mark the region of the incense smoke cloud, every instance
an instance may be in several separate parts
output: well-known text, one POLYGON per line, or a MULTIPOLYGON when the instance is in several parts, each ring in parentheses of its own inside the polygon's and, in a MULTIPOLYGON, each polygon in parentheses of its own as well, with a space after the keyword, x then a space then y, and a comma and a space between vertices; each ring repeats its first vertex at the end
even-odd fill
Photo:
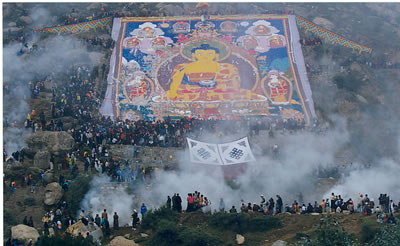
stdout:
POLYGON ((29 131, 23 128, 23 123, 27 115, 30 111, 30 107, 27 103, 26 99, 30 98, 31 93, 28 84, 30 81, 34 84, 39 80, 47 79, 60 84, 67 82, 65 75, 68 68, 72 65, 85 64, 93 66, 97 65, 101 61, 103 54, 92 52, 88 52, 82 42, 71 36, 55 36, 44 40, 38 41, 38 37, 34 35, 27 41, 28 47, 32 47, 33 44, 37 42, 39 49, 36 53, 28 54, 21 56, 17 56, 17 54, 23 46, 16 42, 6 45, 3 50, 4 63, 3 66, 4 86, 8 86, 9 90, 5 91, 3 100, 4 114, 4 119, 10 124, 16 121, 18 127, 12 130, 5 128, 4 135, 5 145, 7 154, 9 155, 25 146, 25 138, 29 135, 29 131))
POLYGON ((104 209, 108 209, 107 210, 110 219, 115 212, 117 212, 119 216, 119 222, 120 226, 130 224, 130 217, 133 211, 134 196, 127 194, 125 187, 116 185, 113 186, 109 177, 105 175, 99 175, 94 177, 91 183, 91 187, 90 191, 86 194, 84 199, 81 203, 81 207, 87 212, 92 211, 93 213, 93 218, 97 214, 101 215, 104 209))
MULTIPOLYGON (((334 162, 334 156, 341 146, 348 141, 348 133, 343 120, 337 118, 335 127, 322 135, 308 132, 299 132, 293 135, 287 135, 282 138, 266 139, 261 137, 257 140, 252 139, 251 145, 260 144, 264 149, 277 142, 284 140, 280 145, 281 149, 278 160, 266 155, 256 155, 257 162, 249 164, 243 173, 233 182, 238 185, 235 189, 225 181, 223 171, 220 167, 197 164, 191 164, 188 157, 188 150, 178 152, 176 158, 178 159, 179 171, 170 171, 158 170, 154 172, 151 188, 140 186, 132 188, 136 196, 129 195, 122 187, 117 193, 113 189, 108 192, 99 192, 99 182, 95 181, 90 191, 85 197, 81 206, 86 210, 101 211, 105 208, 111 212, 117 211, 121 218, 130 218, 133 209, 139 209, 142 202, 146 204, 148 208, 157 208, 165 204, 168 195, 172 197, 173 193, 179 193, 183 200, 182 207, 186 210, 186 194, 198 191, 210 200, 212 211, 218 210, 220 198, 224 199, 226 210, 233 205, 238 207, 244 202, 259 203, 261 193, 268 199, 278 194, 284 199, 284 203, 290 203, 302 196, 304 201, 318 200, 324 195, 318 192, 318 179, 314 172, 319 168, 331 168, 334 162), (107 201, 101 204, 100 200, 107 201)), ((221 138, 211 134, 206 134, 209 142, 222 142, 221 138)))

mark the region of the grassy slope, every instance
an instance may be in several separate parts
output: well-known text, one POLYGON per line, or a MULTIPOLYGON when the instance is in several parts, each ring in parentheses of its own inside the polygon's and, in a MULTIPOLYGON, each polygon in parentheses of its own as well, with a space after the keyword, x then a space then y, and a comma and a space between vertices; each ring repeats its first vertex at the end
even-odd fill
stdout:
MULTIPOLYGON (((282 227, 265 232, 256 232, 244 233, 245 241, 244 245, 252 246, 253 245, 271 246, 276 240, 282 240, 287 241, 290 245, 294 245, 300 238, 296 238, 296 233, 306 233, 312 236, 314 230, 318 227, 322 216, 306 215, 298 215, 282 214, 278 216, 280 218, 283 225, 282 227)), ((182 214, 177 225, 182 225, 201 229, 211 234, 216 236, 224 241, 224 245, 236 245, 236 232, 229 230, 218 230, 207 225, 208 215, 201 213, 191 213, 187 214, 182 214)), ((334 215, 347 232, 354 233, 357 239, 360 240, 361 224, 366 221, 372 223, 375 221, 375 216, 366 217, 359 214, 345 215, 334 215)), ((129 233, 129 238, 139 242, 147 240, 140 236, 140 230, 134 231, 130 228, 121 228, 117 231, 113 231, 112 236, 123 236, 127 237, 129 233)), ((150 229, 144 232, 151 236, 153 232, 150 229)), ((108 239, 103 241, 106 242, 111 241, 108 239)))

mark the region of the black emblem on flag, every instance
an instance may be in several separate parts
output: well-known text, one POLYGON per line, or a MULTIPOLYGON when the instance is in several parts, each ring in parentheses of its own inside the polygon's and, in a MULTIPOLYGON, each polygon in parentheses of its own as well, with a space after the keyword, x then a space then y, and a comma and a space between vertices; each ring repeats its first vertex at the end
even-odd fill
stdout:
POLYGON ((229 154, 229 155, 231 158, 239 160, 239 159, 244 155, 242 150, 241 149, 233 148, 229 154))
POLYGON ((205 160, 211 157, 211 155, 208 151, 203 148, 201 148, 197 150, 198 153, 200 157, 201 157, 205 160))

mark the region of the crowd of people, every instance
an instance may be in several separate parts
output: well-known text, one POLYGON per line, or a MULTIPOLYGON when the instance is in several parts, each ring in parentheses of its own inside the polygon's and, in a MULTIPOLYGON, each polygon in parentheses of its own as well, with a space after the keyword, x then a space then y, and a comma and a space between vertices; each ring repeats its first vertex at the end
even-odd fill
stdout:
POLYGON ((300 39, 300 43, 304 46, 312 46, 321 45, 323 44, 321 38, 319 37, 315 37, 309 38, 311 37, 308 37, 300 39))

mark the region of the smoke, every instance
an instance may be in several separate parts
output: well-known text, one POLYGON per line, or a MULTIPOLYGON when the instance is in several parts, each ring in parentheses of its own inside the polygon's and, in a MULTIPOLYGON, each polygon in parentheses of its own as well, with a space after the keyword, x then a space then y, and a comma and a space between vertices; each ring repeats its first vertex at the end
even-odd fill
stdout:
MULTIPOLYGON (((125 186, 122 186, 117 183, 111 183, 111 179, 105 175, 100 175, 94 177, 91 183, 91 187, 90 191, 86 194, 84 199, 81 203, 81 208, 88 212, 88 211, 92 211, 94 215, 99 214, 100 216, 104 209, 107 209, 108 215, 113 215, 116 211, 119 216, 119 225, 126 225, 130 223, 130 217, 133 211, 134 197, 136 196, 128 194, 125 186)), ((112 216, 108 217, 111 218, 112 216)))
POLYGON ((54 26, 50 23, 52 23, 52 19, 50 11, 48 9, 39 7, 35 7, 30 9, 30 16, 34 25, 31 25, 35 28, 41 28, 43 27, 54 26))
MULTIPOLYGON (((342 197, 351 198, 356 202, 360 194, 368 194, 368 196, 376 201, 380 194, 387 194, 397 200, 400 195, 400 185, 397 181, 400 170, 399 164, 392 160, 382 160, 372 167, 366 168, 362 165, 358 165, 341 179, 341 181, 330 190, 336 194, 341 194, 342 197)), ((324 197, 329 197, 330 193, 326 193, 324 197)))
MULTIPOLYGON (((209 165, 193 164, 189 161, 188 149, 176 154, 178 170, 174 171, 166 171, 159 169, 155 171, 150 186, 131 186, 135 196, 129 194, 124 188, 112 189, 106 192, 99 191, 103 177, 95 178, 91 189, 82 202, 82 208, 98 213, 105 208, 110 211, 119 213, 120 218, 129 219, 133 209, 139 209, 142 202, 149 208, 157 208, 165 204, 168 195, 172 197, 174 193, 179 193, 183 200, 182 207, 186 208, 186 194, 198 191, 211 201, 211 211, 218 210, 220 198, 224 198, 225 208, 229 210, 232 205, 239 207, 242 202, 260 203, 260 195, 262 194, 268 199, 272 196, 275 200, 277 193, 284 199, 284 203, 290 203, 295 199, 301 202, 319 200, 323 193, 317 193, 319 178, 315 174, 317 169, 334 167, 335 153, 350 139, 345 127, 344 120, 335 118, 335 127, 321 135, 305 131, 283 136, 278 135, 274 138, 257 137, 249 139, 252 147, 257 145, 262 149, 266 149, 278 142, 281 150, 276 159, 271 155, 261 155, 262 151, 254 151, 257 161, 244 165, 244 169, 237 179, 228 182, 224 178, 224 172, 230 172, 232 168, 238 168, 231 166, 222 168, 218 166, 209 165)), ((207 142, 223 142, 220 137, 207 133, 207 142)))
MULTIPOLYGON (((41 41, 39 35, 34 34, 26 39, 27 47, 20 43, 13 42, 4 46, 3 51, 3 72, 4 70, 3 78, 4 96, 3 101, 5 126, 4 131, 4 140, 6 150, 8 155, 25 146, 25 138, 29 135, 29 131, 24 130, 24 121, 27 115, 31 110, 27 102, 31 95, 31 88, 28 87, 30 81, 34 85, 39 81, 45 80, 61 84, 67 83, 66 72, 72 65, 76 65, 83 64, 93 66, 98 65, 104 55, 94 52, 88 52, 82 41, 79 40, 72 36, 52 36, 41 41), (16 126, 12 129, 8 128, 6 124, 13 124, 16 126), (31 52, 29 51, 35 43, 38 47, 31 52), (22 50, 26 53, 19 57, 17 53, 22 50)), ((32 26, 36 26, 44 22, 50 23, 50 12, 42 8, 34 8, 31 12, 32 26)))

